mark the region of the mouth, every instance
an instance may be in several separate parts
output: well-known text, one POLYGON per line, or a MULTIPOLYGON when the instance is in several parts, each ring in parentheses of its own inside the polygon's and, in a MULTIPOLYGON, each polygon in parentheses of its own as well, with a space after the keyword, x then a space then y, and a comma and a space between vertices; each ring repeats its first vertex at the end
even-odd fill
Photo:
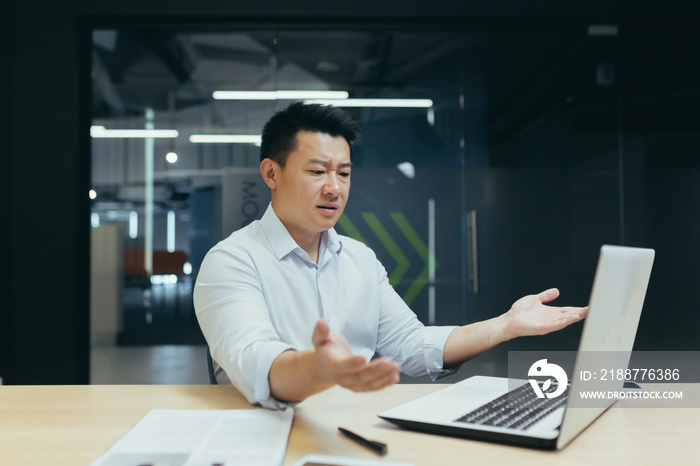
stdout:
POLYGON ((330 205, 318 205, 317 208, 321 210, 323 212, 327 214, 331 215, 335 214, 338 210, 338 206, 328 204, 330 205))

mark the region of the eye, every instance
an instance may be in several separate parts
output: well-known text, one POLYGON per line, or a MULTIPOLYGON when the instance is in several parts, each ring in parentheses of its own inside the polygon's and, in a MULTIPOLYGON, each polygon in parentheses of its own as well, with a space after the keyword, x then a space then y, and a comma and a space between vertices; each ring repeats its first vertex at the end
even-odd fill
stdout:
POLYGON ((321 175, 325 172, 321 170, 310 170, 311 173, 315 175, 321 175))
POLYGON ((342 177, 350 177, 350 172, 341 172, 339 175, 342 177))

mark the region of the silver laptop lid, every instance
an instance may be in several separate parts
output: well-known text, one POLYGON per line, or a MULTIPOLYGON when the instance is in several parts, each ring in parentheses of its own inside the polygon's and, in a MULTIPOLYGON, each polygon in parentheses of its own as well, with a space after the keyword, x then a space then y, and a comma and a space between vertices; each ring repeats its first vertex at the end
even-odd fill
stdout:
MULTIPOLYGON (((579 376, 585 355, 595 352, 613 359, 607 367, 627 367, 633 346, 654 258, 655 252, 651 249, 604 245, 601 250, 591 295, 589 316, 585 319, 576 360, 573 371, 569 399, 557 442, 557 448, 561 449, 565 446, 608 408, 615 401, 611 400, 606 403, 597 403, 595 407, 578 408, 573 406, 574 396, 584 388, 579 376)), ((594 382, 594 389, 618 391, 622 388, 623 381, 614 380, 604 381, 594 382)), ((586 381, 586 389, 591 388, 590 381, 586 381)))

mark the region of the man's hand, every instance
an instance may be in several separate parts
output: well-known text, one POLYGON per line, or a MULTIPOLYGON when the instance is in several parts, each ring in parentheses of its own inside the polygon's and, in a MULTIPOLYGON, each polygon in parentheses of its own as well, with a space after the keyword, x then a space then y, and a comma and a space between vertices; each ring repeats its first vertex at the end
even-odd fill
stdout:
POLYGON ((542 335, 559 330, 573 323, 580 321, 587 315, 588 307, 554 307, 543 304, 555 300, 559 295, 558 289, 552 288, 535 295, 528 295, 516 301, 505 315, 505 323, 503 327, 503 339, 508 340, 521 336, 542 335))
POLYGON ((552 288, 536 295, 528 295, 516 301, 508 312, 498 317, 457 328, 448 337, 443 355, 443 362, 446 367, 458 365, 503 342, 519 336, 542 335, 561 329, 584 318, 587 314, 589 307, 555 307, 544 305, 559 297, 558 289, 552 288))
POLYGON ((378 390, 398 382, 400 370, 399 365, 385 358, 374 359, 368 363, 362 355, 353 355, 347 341, 341 334, 330 329, 326 321, 318 320, 312 338, 315 349, 316 360, 319 371, 333 383, 358 392, 378 390))
POLYGON ((399 365, 384 358, 375 359, 368 363, 363 356, 353 354, 347 341, 341 334, 330 329, 326 321, 318 320, 312 338, 315 349, 302 351, 285 351, 274 360, 268 376, 272 396, 280 400, 289 401, 298 401, 337 385, 356 391, 367 391, 378 390, 398 382, 400 369, 399 365))

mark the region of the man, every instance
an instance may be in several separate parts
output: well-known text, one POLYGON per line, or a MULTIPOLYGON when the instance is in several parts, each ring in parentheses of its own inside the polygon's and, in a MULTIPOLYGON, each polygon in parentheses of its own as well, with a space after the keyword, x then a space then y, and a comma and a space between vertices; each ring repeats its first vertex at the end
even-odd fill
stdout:
POLYGON ((237 231, 211 249, 202 263, 194 292, 195 310, 213 357, 222 370, 216 375, 222 383, 229 380, 252 402, 276 410, 338 384, 355 391, 377 390, 398 382, 400 370, 412 376, 428 374, 434 379, 454 372, 461 363, 502 342, 518 336, 543 334, 562 328, 585 317, 586 308, 544 306, 558 296, 556 288, 519 299, 503 316, 461 327, 424 327, 392 288, 382 265, 364 244, 337 234, 333 228, 342 214, 350 191, 352 145, 358 125, 344 112, 334 107, 296 103, 273 116, 262 131, 260 174, 271 191, 271 203, 261 220, 237 231), (381 357, 371 359, 376 351, 381 357))

